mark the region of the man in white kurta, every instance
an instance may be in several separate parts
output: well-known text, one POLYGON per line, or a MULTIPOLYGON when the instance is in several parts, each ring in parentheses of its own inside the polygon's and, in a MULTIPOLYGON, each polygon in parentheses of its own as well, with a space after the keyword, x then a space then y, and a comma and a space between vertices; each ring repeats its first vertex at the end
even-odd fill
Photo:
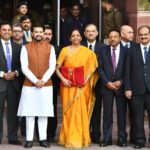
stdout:
POLYGON ((50 79, 55 70, 56 60, 55 51, 53 46, 44 41, 43 40, 43 28, 40 26, 37 26, 33 27, 33 41, 25 46, 22 47, 21 54, 21 65, 22 71, 26 78, 25 79, 21 95, 18 112, 18 116, 25 116, 26 118, 26 140, 25 147, 27 148, 31 148, 33 143, 34 128, 35 118, 37 115, 38 119, 38 128, 39 132, 40 146, 45 147, 49 147, 49 145, 46 141, 46 137, 47 133, 46 134, 47 126, 47 117, 52 117, 54 116, 53 107, 53 90, 52 83, 50 79))

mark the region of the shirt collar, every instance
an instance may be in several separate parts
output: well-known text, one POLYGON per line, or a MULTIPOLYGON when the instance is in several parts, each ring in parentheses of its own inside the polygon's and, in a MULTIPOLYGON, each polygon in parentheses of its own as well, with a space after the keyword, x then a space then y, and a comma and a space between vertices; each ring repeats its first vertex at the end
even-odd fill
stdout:
MULTIPOLYGON (((115 49, 117 51, 121 50, 120 49, 120 45, 119 43, 115 49)), ((115 48, 111 46, 109 47, 111 47, 111 51, 115 48)))
POLYGON ((125 48, 126 44, 128 44, 128 48, 130 48, 130 44, 131 46, 130 42, 126 42, 122 40, 121 41, 122 44, 125 48))
POLYGON ((141 49, 144 49, 144 47, 147 47, 149 51, 150 45, 150 43, 146 45, 146 46, 141 43, 140 42, 141 49))
POLYGON ((88 41, 87 42, 87 43, 88 48, 91 44, 93 49, 96 43, 96 39, 95 41, 91 43, 88 41))
POLYGON ((7 43, 6 42, 10 44, 11 44, 10 40, 6 41, 1 38, 2 45, 3 44, 7 43))

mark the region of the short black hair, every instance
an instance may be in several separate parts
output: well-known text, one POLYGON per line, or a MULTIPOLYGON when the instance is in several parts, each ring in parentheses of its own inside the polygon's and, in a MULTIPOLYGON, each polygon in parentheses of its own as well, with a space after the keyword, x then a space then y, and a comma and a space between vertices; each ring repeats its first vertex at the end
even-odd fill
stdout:
POLYGON ((52 30, 52 27, 51 26, 46 24, 45 26, 44 24, 44 31, 47 29, 52 30))
POLYGON ((80 3, 76 2, 75 2, 71 4, 71 10, 74 6, 78 6, 80 10, 81 8, 81 7, 80 3))
POLYGON ((0 28, 4 25, 10 25, 11 28, 11 23, 7 21, 2 21, 0 24, 0 28))
POLYGON ((110 29, 107 34, 107 38, 111 32, 115 32, 119 33, 120 37, 121 35, 120 30, 116 28, 112 28, 114 29, 110 29))
POLYGON ((138 28, 138 33, 139 35, 139 31, 143 28, 147 28, 149 31, 150 34, 150 26, 146 25, 143 25, 138 28))
POLYGON ((102 0, 102 2, 107 2, 105 3, 113 4, 113 1, 111 0, 102 0))
POLYGON ((32 23, 32 20, 30 16, 26 15, 24 16, 22 16, 20 20, 20 22, 24 22, 22 21, 29 19, 32 23))
POLYGON ((38 27, 43 28, 43 30, 44 32, 44 28, 43 24, 39 23, 35 23, 34 26, 33 25, 31 29, 33 32, 34 28, 38 27))

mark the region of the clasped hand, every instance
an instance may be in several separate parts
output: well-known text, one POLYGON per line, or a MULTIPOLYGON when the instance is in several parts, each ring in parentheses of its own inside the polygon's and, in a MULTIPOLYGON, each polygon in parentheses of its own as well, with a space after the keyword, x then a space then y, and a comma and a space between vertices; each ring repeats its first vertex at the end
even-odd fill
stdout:
POLYGON ((120 81, 116 81, 114 82, 108 82, 106 85, 107 88, 111 90, 118 90, 121 86, 121 82, 120 81))
POLYGON ((38 80, 35 84, 36 87, 38 88, 42 88, 45 84, 45 82, 41 80, 38 80))
POLYGON ((8 72, 3 74, 3 78, 6 80, 13 80, 17 75, 17 73, 15 72, 8 72))

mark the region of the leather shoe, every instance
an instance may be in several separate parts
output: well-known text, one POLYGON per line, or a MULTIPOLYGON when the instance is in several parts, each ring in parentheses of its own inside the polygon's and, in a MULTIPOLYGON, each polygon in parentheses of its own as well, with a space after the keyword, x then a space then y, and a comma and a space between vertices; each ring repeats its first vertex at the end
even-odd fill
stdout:
POLYGON ((113 144, 112 143, 111 141, 102 141, 104 142, 100 143, 100 147, 105 147, 113 144))
POLYGON ((9 140, 8 142, 9 144, 18 145, 22 145, 22 143, 18 140, 9 140))
POLYGON ((121 147, 127 147, 127 143, 123 141, 118 141, 117 145, 121 147))
POLYGON ((50 147, 50 144, 45 140, 43 140, 39 142, 41 147, 45 147, 46 148, 50 147))
POLYGON ((23 146, 26 148, 32 148, 33 142, 34 141, 26 141, 25 145, 23 146))
POLYGON ((100 142, 100 140, 98 139, 92 138, 92 143, 97 144, 101 143, 100 142))
POLYGON ((144 146, 145 145, 141 144, 138 143, 134 145, 135 150, 136 149, 140 149, 144 147, 144 146))
POLYGON ((55 139, 54 138, 50 138, 46 140, 50 143, 55 143, 55 139))

